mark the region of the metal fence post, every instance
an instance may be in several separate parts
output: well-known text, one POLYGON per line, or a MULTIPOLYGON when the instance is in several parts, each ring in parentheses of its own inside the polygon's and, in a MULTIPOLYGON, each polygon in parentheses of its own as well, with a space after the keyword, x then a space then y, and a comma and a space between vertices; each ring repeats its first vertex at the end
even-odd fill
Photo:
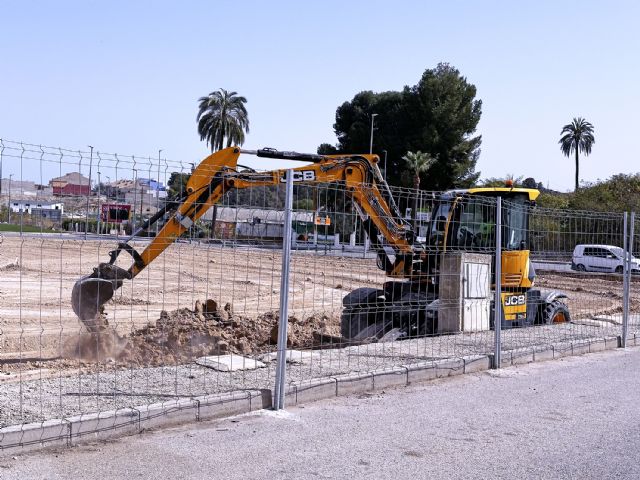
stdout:
POLYGON ((501 286, 501 235, 502 221, 501 217, 502 205, 502 199, 498 195, 496 205, 496 233, 495 237, 496 241, 495 250, 495 279, 494 312, 494 331, 495 335, 494 352, 494 363, 493 367, 497 369, 501 366, 501 335, 502 313, 501 286))
POLYGON ((629 315, 630 295, 630 289, 632 270, 632 262, 635 221, 635 212, 631 212, 629 226, 628 230, 626 227, 627 221, 627 215, 625 211, 625 238, 624 259, 623 306, 623 313, 622 332, 621 347, 626 347, 626 343, 628 332, 629 315))
POLYGON ((280 292, 279 324, 278 329, 277 362, 273 406, 274 410, 284 409, 284 389, 286 381, 286 357, 288 318, 288 304, 289 278, 291 254, 292 224, 293 180, 293 170, 289 169, 286 173, 286 182, 284 224, 281 279, 280 292))
POLYGON ((621 348, 626 348, 626 342, 628 329, 628 325, 629 289, 628 291, 630 270, 629 257, 630 257, 629 248, 628 213, 624 211, 623 218, 623 310, 622 321, 621 344, 621 348))
POLYGON ((634 251, 633 247, 635 228, 635 211, 631 211, 629 234, 628 263, 628 271, 627 294, 626 293, 627 301, 627 316, 629 315, 630 295, 630 289, 632 274, 633 274, 632 267, 633 265, 632 260, 634 251))

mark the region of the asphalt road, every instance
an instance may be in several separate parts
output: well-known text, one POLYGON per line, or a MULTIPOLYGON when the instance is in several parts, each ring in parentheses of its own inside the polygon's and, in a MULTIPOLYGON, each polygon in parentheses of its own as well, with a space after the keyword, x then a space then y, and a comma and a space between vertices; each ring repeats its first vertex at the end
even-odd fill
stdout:
POLYGON ((589 355, 440 380, 435 382, 368 395, 349 396, 315 403, 278 413, 270 411, 129 437, 112 442, 0 459, 0 479, 60 478, 239 479, 394 478, 494 479, 499 478, 640 478, 640 411, 637 407, 640 388, 640 348, 589 355))

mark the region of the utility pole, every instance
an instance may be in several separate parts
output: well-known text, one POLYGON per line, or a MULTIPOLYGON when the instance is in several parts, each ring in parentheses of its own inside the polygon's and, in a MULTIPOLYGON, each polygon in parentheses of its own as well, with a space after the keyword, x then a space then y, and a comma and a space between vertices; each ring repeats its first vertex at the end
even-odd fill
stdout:
POLYGON ((139 222, 142 223, 143 221, 143 217, 142 219, 143 213, 143 203, 144 191, 144 187, 141 182, 140 188, 141 186, 140 205, 140 211, 139 222))
MULTIPOLYGON (((370 152, 368 153, 372 154, 373 144, 374 123, 375 117, 379 114, 373 113, 371 115, 371 121, 370 144, 370 152)), ((367 241, 368 237, 366 232, 363 232, 363 244, 364 248, 363 259, 365 255, 366 257, 367 249, 367 241)), ((356 215, 355 222, 356 228, 356 232, 357 230, 357 218, 358 216, 356 215)))
MULTIPOLYGON (((111 185, 110 186, 111 181, 110 176, 106 175, 105 176, 107 180, 106 189, 107 204, 109 204, 110 203, 111 185)), ((105 230, 108 235, 110 233, 109 218, 109 211, 107 208, 107 212, 105 216, 105 221, 106 225, 105 230)))
POLYGON ((387 150, 383 150, 384 156, 384 177, 383 177, 386 183, 387 177, 387 150))
POLYGON ((100 199, 101 191, 100 178, 101 172, 99 171, 97 172, 98 176, 98 181, 97 192, 98 204, 97 225, 97 233, 99 236, 101 232, 100 229, 101 216, 100 199))
POLYGON ((375 117, 379 114, 373 113, 371 115, 371 124, 370 143, 370 152, 368 153, 372 154, 373 142, 374 123, 375 117))
POLYGON ((11 183, 13 175, 14 174, 10 174, 9 176, 8 195, 8 208, 9 206, 8 213, 8 222, 10 225, 11 221, 11 183))

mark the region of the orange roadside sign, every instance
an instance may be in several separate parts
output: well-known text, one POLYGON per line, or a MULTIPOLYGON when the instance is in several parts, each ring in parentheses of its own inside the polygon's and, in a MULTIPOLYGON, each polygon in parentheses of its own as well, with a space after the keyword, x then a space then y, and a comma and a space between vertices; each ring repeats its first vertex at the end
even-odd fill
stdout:
POLYGON ((314 221, 315 224, 318 225, 327 225, 327 226, 331 224, 331 220, 330 217, 326 216, 326 217, 315 216, 314 221))

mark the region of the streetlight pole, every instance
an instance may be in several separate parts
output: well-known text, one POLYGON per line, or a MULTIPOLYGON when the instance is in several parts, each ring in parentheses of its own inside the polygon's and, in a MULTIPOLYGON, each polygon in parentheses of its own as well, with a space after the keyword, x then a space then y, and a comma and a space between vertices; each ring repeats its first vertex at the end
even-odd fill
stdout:
POLYGON ((383 150, 384 156, 384 179, 386 183, 387 175, 387 150, 383 150))
POLYGON ((8 213, 8 224, 12 223, 11 222, 11 183, 13 175, 14 174, 10 174, 9 176, 8 195, 8 208, 9 206, 8 213))
MULTIPOLYGON (((372 154, 373 144, 374 123, 375 117, 379 114, 373 113, 371 115, 371 121, 370 144, 370 152, 368 153, 372 154)), ((364 246, 363 255, 363 259, 366 255, 367 251, 367 243, 368 239, 366 231, 363 236, 363 242, 364 246)), ((355 221, 355 228, 357 232, 357 220, 358 216, 356 214, 355 221)))
POLYGON ((379 114, 373 113, 371 115, 371 125, 370 144, 370 154, 372 154, 373 142, 374 122, 375 117, 379 114))

